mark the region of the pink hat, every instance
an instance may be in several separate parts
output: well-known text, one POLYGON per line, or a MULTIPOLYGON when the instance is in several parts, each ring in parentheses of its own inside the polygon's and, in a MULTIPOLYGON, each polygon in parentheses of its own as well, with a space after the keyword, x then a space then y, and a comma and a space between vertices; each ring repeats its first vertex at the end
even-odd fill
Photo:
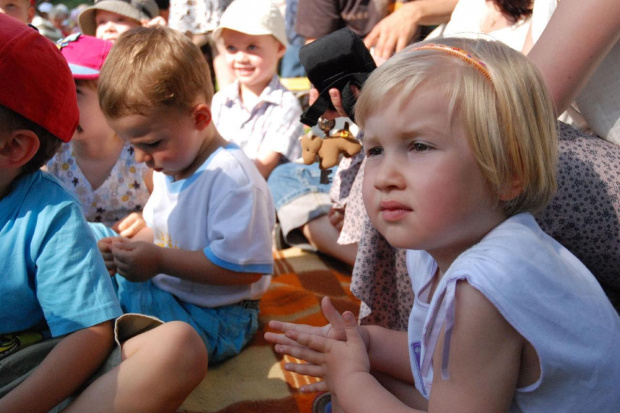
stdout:
POLYGON ((95 79, 99 77, 101 68, 113 44, 112 42, 79 33, 78 32, 56 42, 62 54, 69 64, 70 69, 75 79, 95 79))
POLYGON ((74 81, 66 61, 56 46, 35 29, 4 14, 0 14, 0 104, 16 112, 39 125, 65 142, 69 141, 78 125, 79 115, 74 81))

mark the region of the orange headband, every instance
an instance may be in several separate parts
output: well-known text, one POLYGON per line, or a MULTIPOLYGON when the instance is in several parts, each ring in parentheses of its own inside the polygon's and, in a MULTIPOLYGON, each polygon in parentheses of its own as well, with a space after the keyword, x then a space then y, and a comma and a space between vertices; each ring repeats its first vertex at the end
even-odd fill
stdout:
POLYGON ((473 65, 477 69, 488 79, 492 82, 492 79, 487 69, 487 65, 479 59, 475 58, 469 53, 462 49, 451 46, 440 44, 431 43, 433 44, 425 44, 414 48, 409 51, 412 52, 418 50, 435 50, 445 52, 457 57, 473 65))

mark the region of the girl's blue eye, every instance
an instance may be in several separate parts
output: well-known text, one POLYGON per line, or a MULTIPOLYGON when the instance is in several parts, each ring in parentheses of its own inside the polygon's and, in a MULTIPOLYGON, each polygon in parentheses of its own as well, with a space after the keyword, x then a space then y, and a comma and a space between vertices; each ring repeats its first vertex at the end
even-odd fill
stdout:
POLYGON ((237 49, 233 46, 226 46, 226 50, 230 53, 234 53, 236 50, 237 49))

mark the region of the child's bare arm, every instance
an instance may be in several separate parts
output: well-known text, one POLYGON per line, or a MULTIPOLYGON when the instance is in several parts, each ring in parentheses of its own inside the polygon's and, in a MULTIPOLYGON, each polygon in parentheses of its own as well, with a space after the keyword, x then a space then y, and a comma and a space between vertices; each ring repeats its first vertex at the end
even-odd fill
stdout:
POLYGON ((264 152, 259 154, 259 155, 254 161, 254 162, 262 176, 266 179, 277 165, 278 165, 282 156, 280 153, 273 151, 264 151, 264 152))
POLYGON ((465 282, 459 282, 456 287, 455 308, 455 319, 452 335, 449 356, 448 379, 442 380, 442 363, 444 332, 442 331, 433 355, 433 367, 434 375, 428 411, 491 412, 508 411, 513 397, 519 376, 524 339, 501 315, 495 307, 477 290, 465 282))
POLYGON ((239 285, 248 284, 258 281, 264 274, 236 272, 228 270, 214 264, 206 257, 203 251, 193 251, 174 248, 162 248, 150 242, 133 242, 125 239, 121 239, 113 244, 112 251, 116 268, 119 274, 128 279, 135 282, 148 280, 159 273, 163 273, 191 281, 202 283, 218 285, 239 285))
POLYGON ((16 412, 23 412, 48 411, 74 392, 97 370, 110 353, 113 343, 113 329, 111 320, 103 323, 74 332, 65 337, 48 355, 30 377, 0 400, 0 411, 5 413, 16 412))

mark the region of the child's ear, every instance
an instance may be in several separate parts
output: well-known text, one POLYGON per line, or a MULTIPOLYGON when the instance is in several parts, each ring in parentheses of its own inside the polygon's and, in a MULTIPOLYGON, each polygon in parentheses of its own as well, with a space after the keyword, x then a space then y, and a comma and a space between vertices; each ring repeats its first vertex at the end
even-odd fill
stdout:
POLYGON ((0 140, 0 166, 4 168, 18 168, 24 165, 33 158, 39 148, 39 140, 37 135, 32 131, 24 129, 12 131, 5 139, 0 140))
POLYGON ((499 197, 500 201, 509 201, 515 198, 520 195, 523 190, 523 185, 521 179, 515 176, 511 181, 511 182, 504 186, 500 192, 499 197))
POLYGON ((278 49, 277 54, 278 58, 282 58, 284 55, 286 51, 286 47, 281 43, 278 40, 278 49))
POLYGON ((193 116, 196 128, 199 130, 202 130, 208 126, 212 122, 212 118, 210 109, 208 105, 202 103, 193 108, 193 116))

